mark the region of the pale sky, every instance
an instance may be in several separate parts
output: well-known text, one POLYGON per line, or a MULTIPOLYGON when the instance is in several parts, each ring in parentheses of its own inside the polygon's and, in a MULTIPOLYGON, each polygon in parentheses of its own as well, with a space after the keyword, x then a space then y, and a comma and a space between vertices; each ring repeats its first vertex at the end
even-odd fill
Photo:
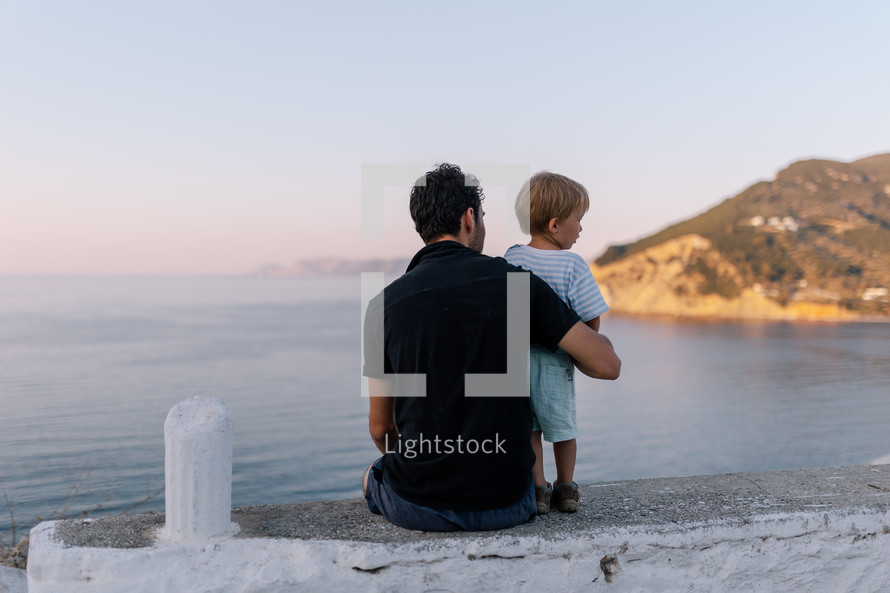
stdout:
MULTIPOLYGON (((819 157, 847 161, 890 150, 890 3, 884 1, 608 2, 535 3, 301 2, 51 2, 0 0, 0 274, 243 274, 269 263, 287 264, 314 256, 410 256, 421 246, 407 215, 407 187, 385 190, 385 239, 363 240, 360 227, 363 163, 509 163, 566 174, 587 186, 593 202, 575 251, 592 260, 609 244, 628 242, 700 212, 799 159, 819 157)), ((489 187, 481 174, 487 196, 488 255, 500 255, 513 240, 505 231, 512 215, 506 188, 489 187)))

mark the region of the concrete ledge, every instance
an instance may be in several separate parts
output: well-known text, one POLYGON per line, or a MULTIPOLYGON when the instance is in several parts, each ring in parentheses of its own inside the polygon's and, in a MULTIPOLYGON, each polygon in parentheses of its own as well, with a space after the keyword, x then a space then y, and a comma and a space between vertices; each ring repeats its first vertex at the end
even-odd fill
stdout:
POLYGON ((27 583, 25 571, 21 569, 0 565, 0 593, 27 593, 27 583))
POLYGON ((359 499, 235 508, 231 519, 241 527, 239 535, 178 544, 166 543, 158 536, 164 515, 122 516, 44 523, 32 530, 28 577, 30 593, 121 591, 271 592, 301 590, 347 591, 434 590, 459 591, 538 591, 559 586, 562 590, 663 591, 884 591, 890 589, 890 465, 646 480, 582 485, 582 508, 575 516, 556 512, 504 531, 446 534, 407 531, 370 514, 359 499))

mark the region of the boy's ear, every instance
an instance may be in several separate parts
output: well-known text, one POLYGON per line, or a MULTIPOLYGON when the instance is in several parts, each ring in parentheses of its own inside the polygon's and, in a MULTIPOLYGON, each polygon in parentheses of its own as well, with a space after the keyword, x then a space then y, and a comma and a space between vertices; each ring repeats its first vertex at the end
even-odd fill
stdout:
POLYGON ((549 220, 548 225, 548 231, 551 233, 556 233, 558 229, 559 223, 559 219, 554 217, 549 220))

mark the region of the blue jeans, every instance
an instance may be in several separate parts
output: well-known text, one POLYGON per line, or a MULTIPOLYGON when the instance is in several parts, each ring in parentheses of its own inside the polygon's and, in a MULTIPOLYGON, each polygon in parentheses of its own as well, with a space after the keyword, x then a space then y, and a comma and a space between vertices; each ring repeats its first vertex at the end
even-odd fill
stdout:
POLYGON ((374 463, 368 476, 365 496, 370 512, 377 514, 381 514, 392 523, 403 528, 426 531, 477 531, 503 529, 526 522, 536 515, 537 511, 534 486, 534 481, 530 480, 529 490, 523 498, 515 504, 505 508, 475 511, 459 511, 435 509, 416 504, 406 500, 395 493, 386 481, 383 470, 383 457, 379 457, 374 463))

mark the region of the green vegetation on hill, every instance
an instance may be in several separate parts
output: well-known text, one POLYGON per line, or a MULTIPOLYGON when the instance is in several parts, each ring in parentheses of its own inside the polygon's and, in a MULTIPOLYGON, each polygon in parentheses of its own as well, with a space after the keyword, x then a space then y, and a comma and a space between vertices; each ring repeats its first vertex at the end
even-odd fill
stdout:
POLYGON ((758 182, 736 196, 693 218, 673 225, 631 244, 610 246, 595 262, 603 266, 684 235, 697 234, 710 240, 717 251, 738 270, 738 277, 731 278, 709 267, 705 261, 691 262, 688 272, 700 279, 700 294, 718 294, 727 298, 737 295, 743 287, 758 284, 781 302, 804 289, 809 288, 808 299, 833 299, 853 309, 887 313, 887 306, 879 301, 864 301, 861 297, 866 288, 890 287, 890 153, 848 163, 820 160, 796 162, 778 173, 773 182, 758 182))
POLYGON ((685 273, 689 275, 697 276, 702 279, 697 291, 703 295, 715 294, 726 299, 731 299, 740 296, 742 287, 736 278, 727 274, 722 274, 703 259, 696 259, 688 264, 685 269, 685 273))

